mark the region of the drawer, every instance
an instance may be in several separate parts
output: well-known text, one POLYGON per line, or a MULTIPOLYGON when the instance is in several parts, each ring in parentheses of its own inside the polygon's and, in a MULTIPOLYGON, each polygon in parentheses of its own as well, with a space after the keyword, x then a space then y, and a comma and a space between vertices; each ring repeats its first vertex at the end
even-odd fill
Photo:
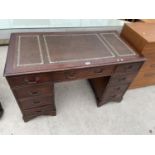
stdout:
POLYGON ((103 96, 103 100, 110 100, 108 101, 112 100, 111 101, 113 100, 122 98, 122 97, 128 88, 129 85, 127 84, 120 84, 120 85, 113 87, 108 86, 107 90, 105 90, 105 92, 103 96))
POLYGON ((143 63, 141 62, 139 63, 133 63, 123 64, 118 66, 115 71, 115 74, 126 73, 133 72, 137 72, 141 67, 143 63))
POLYGON ((136 74, 135 73, 132 73, 128 74, 118 74, 114 75, 111 77, 109 85, 116 85, 120 84, 131 83, 134 78, 135 78, 136 74))
POLYGON ((130 84, 120 84, 120 85, 112 87, 108 87, 108 88, 105 92, 106 96, 113 97, 117 97, 119 95, 125 94, 124 93, 127 89, 129 85, 130 84))
POLYGON ((53 96, 47 96, 45 97, 35 97, 31 99, 19 100, 19 103, 22 108, 23 109, 27 109, 34 108, 42 106, 49 105, 49 104, 53 105, 53 109, 54 107, 54 100, 53 96))
POLYGON ((114 102, 112 101, 119 102, 123 99, 122 98, 128 87, 128 85, 124 85, 126 86, 110 87, 112 88, 107 90, 109 91, 106 91, 104 95, 98 104, 98 106, 100 106, 108 102, 114 102))
POLYGON ((53 89, 53 84, 49 83, 45 83, 47 84, 43 84, 30 86, 21 87, 13 89, 13 90, 15 94, 18 99, 30 98, 40 96, 51 95, 53 92, 52 93, 53 89))
POLYGON ((111 94, 111 95, 103 97, 102 101, 100 102, 111 102, 119 100, 120 101, 122 99, 123 95, 121 94, 111 94))
POLYGON ((49 74, 45 73, 41 74, 35 74, 29 75, 15 76, 7 77, 7 79, 9 83, 12 88, 21 86, 25 86, 37 84, 48 82, 50 81, 50 77, 49 74))
POLYGON ((56 110, 50 111, 52 110, 47 110, 49 111, 45 111, 38 113, 40 112, 36 113, 32 113, 31 115, 23 115, 23 118, 25 122, 26 122, 38 116, 45 115, 56 116, 56 110))
POLYGON ((30 116, 31 114, 31 116, 34 115, 32 116, 45 115, 49 110, 49 112, 52 111, 50 112, 55 111, 57 110, 54 108, 53 109, 53 105, 45 105, 47 106, 43 106, 31 109, 25 110, 23 110, 23 114, 26 115, 30 116))
POLYGON ((105 67, 100 67, 88 68, 75 70, 71 70, 60 72, 56 72, 58 73, 53 74, 53 77, 54 81, 58 82, 61 81, 66 81, 70 80, 83 79, 81 78, 86 79, 98 77, 113 75, 111 74, 114 72, 115 66, 103 66, 105 67))
POLYGON ((70 80, 74 80, 83 78, 85 79, 89 78, 93 78, 98 77, 111 75, 114 71, 115 67, 114 65, 112 66, 94 67, 82 69, 78 69, 62 71, 48 73, 38 74, 29 75, 19 76, 7 77, 7 79, 9 83, 12 88, 22 86, 24 86, 36 84, 53 81, 54 82, 66 81, 70 80))

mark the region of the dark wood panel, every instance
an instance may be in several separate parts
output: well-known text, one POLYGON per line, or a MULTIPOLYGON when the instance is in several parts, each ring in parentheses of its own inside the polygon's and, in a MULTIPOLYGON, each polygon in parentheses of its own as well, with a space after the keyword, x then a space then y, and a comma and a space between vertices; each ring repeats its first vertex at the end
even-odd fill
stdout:
POLYGON ((30 115, 23 115, 23 119, 26 123, 27 122, 39 116, 44 115, 56 116, 56 110, 50 110, 50 109, 46 111, 42 111, 34 113, 33 113, 30 115))
POLYGON ((117 74, 111 77, 111 81, 110 84, 113 85, 124 84, 132 82, 133 78, 134 79, 136 75, 136 73, 129 73, 131 74, 127 73, 129 74, 117 74))
POLYGON ((19 76, 7 77, 8 81, 12 87, 26 86, 29 85, 37 84, 46 82, 50 82, 51 80, 57 82, 62 81, 75 80, 79 79, 86 78, 86 79, 94 77, 107 76, 112 74, 115 68, 114 64, 109 66, 103 66, 90 68, 80 69, 75 69, 62 71, 49 73, 35 74, 19 76))
POLYGON ((122 39, 116 31, 88 31, 76 32, 71 31, 69 32, 37 33, 20 33, 12 34, 11 37, 4 74, 6 77, 22 113, 24 121, 28 121, 40 115, 47 115, 56 116, 56 110, 54 100, 54 84, 58 82, 82 79, 89 79, 97 100, 97 105, 100 106, 108 102, 115 101, 121 101, 125 92, 140 68, 145 59, 140 55, 122 39))
POLYGON ((30 86, 27 86, 14 89, 13 90, 17 97, 17 98, 21 100, 22 99, 35 97, 40 96, 50 95, 53 90, 53 87, 51 83, 48 83, 44 84, 30 86))
POLYGON ((116 68, 115 74, 123 73, 126 74, 124 73, 136 72, 140 69, 143 63, 139 62, 141 63, 129 63, 121 65, 117 65, 119 66, 116 68))
POLYGON ((44 106, 41 106, 39 107, 26 110, 23 111, 23 114, 26 115, 30 116, 31 115, 38 115, 46 113, 48 111, 55 111, 55 107, 52 106, 54 105, 48 105, 44 106))
POLYGON ((47 96, 39 97, 41 96, 37 97, 33 97, 32 99, 19 100, 19 104, 21 105, 22 109, 25 109, 23 110, 27 109, 34 108, 42 106, 49 105, 50 104, 54 106, 54 97, 52 96, 47 96))
POLYGON ((102 98, 103 95, 107 85, 109 81, 110 77, 99 77, 101 78, 97 78, 89 79, 89 81, 93 90, 95 94, 95 96, 97 100, 97 102, 101 102, 102 98))

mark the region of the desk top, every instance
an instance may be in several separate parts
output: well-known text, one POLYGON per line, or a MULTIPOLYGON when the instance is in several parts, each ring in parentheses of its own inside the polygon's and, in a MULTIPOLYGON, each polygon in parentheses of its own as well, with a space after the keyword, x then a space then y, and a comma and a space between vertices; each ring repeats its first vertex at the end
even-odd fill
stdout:
POLYGON ((139 61, 140 58, 138 54, 121 39, 119 35, 116 31, 86 31, 86 28, 85 31, 77 32, 56 32, 34 33, 15 33, 11 35, 10 42, 4 75, 6 76, 15 75, 35 73, 54 71, 65 70, 73 68, 82 68, 107 65, 118 63, 123 63, 133 61, 139 61))

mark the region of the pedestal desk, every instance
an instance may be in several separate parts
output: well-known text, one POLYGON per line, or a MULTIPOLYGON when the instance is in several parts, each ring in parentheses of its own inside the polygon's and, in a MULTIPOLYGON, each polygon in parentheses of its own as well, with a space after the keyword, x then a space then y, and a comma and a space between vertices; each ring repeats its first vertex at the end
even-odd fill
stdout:
POLYGON ((18 104, 23 115, 24 122, 28 121, 37 116, 44 115, 56 115, 56 109, 54 101, 54 84, 57 82, 81 79, 88 79, 94 91, 97 101, 97 106, 101 106, 108 102, 114 101, 118 102, 121 101, 124 94, 145 60, 142 56, 139 55, 120 38, 119 34, 115 31, 89 31, 86 30, 79 32, 74 31, 70 32, 30 33, 15 33, 11 35, 6 64, 4 73, 18 104))

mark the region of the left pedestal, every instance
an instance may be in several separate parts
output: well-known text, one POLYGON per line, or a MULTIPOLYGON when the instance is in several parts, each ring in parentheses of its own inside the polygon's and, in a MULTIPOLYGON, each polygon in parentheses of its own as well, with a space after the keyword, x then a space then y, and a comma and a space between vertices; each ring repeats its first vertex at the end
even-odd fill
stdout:
POLYGON ((14 78, 7 78, 7 79, 14 95, 22 113, 24 121, 26 122, 38 116, 44 115, 48 115, 55 116, 56 114, 56 108, 54 102, 54 84, 50 82, 42 83, 38 83, 38 81, 33 79, 26 79, 23 81, 23 85, 18 85, 16 86, 15 82, 17 82, 13 80, 17 78, 12 77, 14 78), (24 85, 24 83, 27 83, 27 85, 24 85))

